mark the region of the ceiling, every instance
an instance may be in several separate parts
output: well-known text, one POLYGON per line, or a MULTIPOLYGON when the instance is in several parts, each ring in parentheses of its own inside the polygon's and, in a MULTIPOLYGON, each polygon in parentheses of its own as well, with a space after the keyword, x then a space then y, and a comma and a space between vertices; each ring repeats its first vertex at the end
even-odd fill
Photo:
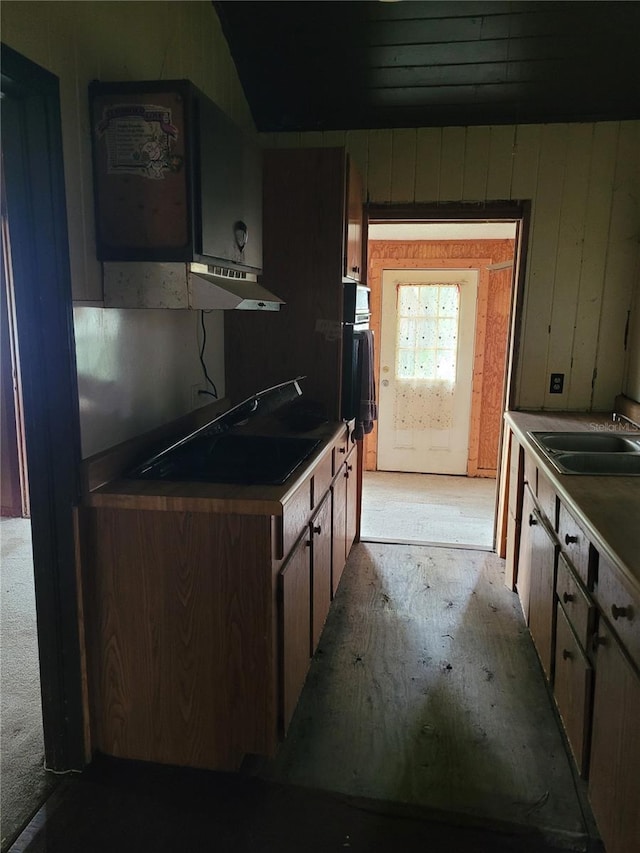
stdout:
POLYGON ((268 2, 228 0, 214 2, 259 132, 331 130, 609 120, 640 118, 640 75, 638 61, 638 34, 640 30, 640 4, 637 0, 516 2, 480 0, 402 0, 398 2, 340 0, 268 2))

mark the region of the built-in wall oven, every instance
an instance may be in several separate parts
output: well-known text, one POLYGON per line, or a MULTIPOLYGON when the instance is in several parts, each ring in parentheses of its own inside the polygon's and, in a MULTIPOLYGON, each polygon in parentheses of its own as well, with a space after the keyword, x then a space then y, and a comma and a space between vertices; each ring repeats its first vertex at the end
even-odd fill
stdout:
POLYGON ((360 389, 361 381, 359 359, 359 343, 363 332, 368 331, 370 327, 370 288, 353 282, 343 282, 343 363, 342 386, 342 418, 347 421, 357 416, 360 399, 360 389))

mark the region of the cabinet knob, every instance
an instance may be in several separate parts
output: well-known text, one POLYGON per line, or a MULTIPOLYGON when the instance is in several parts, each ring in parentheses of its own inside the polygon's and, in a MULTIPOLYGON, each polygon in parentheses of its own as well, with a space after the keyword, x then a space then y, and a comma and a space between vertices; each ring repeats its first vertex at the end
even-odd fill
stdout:
POLYGON ((591 643, 591 647, 593 652, 597 651, 598 646, 607 644, 605 638, 600 636, 596 632, 592 638, 591 643))
POLYGON ((360 269, 359 266, 353 266, 352 268, 352 272, 357 273, 359 273, 360 269))
POLYGON ((322 532, 321 530, 321 526, 319 525, 315 526, 313 526, 312 531, 312 532, 316 534, 320 534, 322 532))
POLYGON ((351 464, 349 464, 345 467, 347 467, 347 471, 349 471, 353 470, 353 465, 351 464))
POLYGON ((621 618, 633 619, 633 609, 629 606, 624 606, 620 607, 613 604, 611 608, 611 613, 614 620, 621 618))
POLYGON ((534 526, 538 524, 538 523, 533 514, 529 514, 529 526, 534 526))
POLYGON ((339 453, 344 454, 346 453, 346 448, 344 447, 340 447, 339 449, 339 453))
POLYGON ((571 593, 564 592, 562 596, 563 603, 568 603, 574 600, 574 595, 570 594, 571 593))
POLYGON ((566 534, 565 537, 565 544, 570 545, 568 544, 573 544, 578 542, 578 537, 579 536, 566 534))
POLYGON ((563 649, 562 654, 563 659, 566 660, 570 659, 573 657, 571 651, 567 650, 568 649, 563 649))

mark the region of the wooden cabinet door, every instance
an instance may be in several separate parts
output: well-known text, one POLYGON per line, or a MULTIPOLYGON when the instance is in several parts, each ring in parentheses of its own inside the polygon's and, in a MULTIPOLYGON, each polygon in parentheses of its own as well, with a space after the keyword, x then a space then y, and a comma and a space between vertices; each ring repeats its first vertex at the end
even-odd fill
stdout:
POLYGON ((357 528, 357 448, 354 447, 349 454, 346 461, 346 469, 345 473, 346 485, 346 493, 345 497, 346 503, 345 560, 348 558, 352 546, 355 539, 357 528))
POLYGON ((278 577, 280 582, 281 666, 282 724, 285 733, 292 717, 309 668, 311 653, 311 581, 309 540, 305 537, 301 540, 278 577))
POLYGON ((586 775, 588 760, 587 750, 591 704, 591 689, 593 670, 572 629, 562 606, 558 602, 557 609, 557 624, 555 662, 554 695, 567 737, 579 771, 582 776, 586 775))
POLYGON ((347 193, 346 204, 344 273, 346 277, 360 281, 365 278, 361 269, 362 261, 363 233, 363 183, 362 178, 352 159, 347 155, 347 193))
MULTIPOLYGON (((523 498, 521 511, 522 515, 518 545, 516 581, 516 587, 525 619, 528 625, 529 619, 529 607, 531 576, 531 551, 532 527, 535 522, 533 497, 527 488, 525 488, 523 498)), ((510 509, 510 520, 514 519, 510 509)), ((515 519, 512 524, 516 524, 515 519)))
POLYGON ((534 508, 531 529, 529 611, 529 628, 547 678, 551 680, 553 675, 554 657, 555 607, 554 600, 556 561, 556 544, 547 529, 538 510, 534 508))
POLYGON ((311 523, 312 531, 312 593, 311 608, 312 640, 311 653, 315 652, 328 614, 332 597, 332 580, 331 576, 332 556, 331 497, 328 493, 311 523))
POLYGON ((344 568, 346 560, 346 525, 347 491, 346 464, 341 467, 332 487, 332 552, 333 556, 332 563, 332 594, 335 596, 344 568))
POLYGON ((640 677, 618 644, 608 626, 600 619, 597 650, 595 654, 595 680, 592 737, 589 777, 589 798, 607 853, 640 853, 640 677))

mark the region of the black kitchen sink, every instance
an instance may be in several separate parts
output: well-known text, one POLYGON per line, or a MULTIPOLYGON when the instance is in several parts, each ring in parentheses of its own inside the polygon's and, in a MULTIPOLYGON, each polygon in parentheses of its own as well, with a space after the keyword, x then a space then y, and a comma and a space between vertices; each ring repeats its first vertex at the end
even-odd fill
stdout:
POLYGON ((195 438, 187 444, 176 448, 145 468, 138 469, 130 475, 136 479, 257 485, 275 485, 284 483, 294 472, 302 462, 308 458, 321 443, 320 439, 299 437, 224 433, 217 435, 195 438))

